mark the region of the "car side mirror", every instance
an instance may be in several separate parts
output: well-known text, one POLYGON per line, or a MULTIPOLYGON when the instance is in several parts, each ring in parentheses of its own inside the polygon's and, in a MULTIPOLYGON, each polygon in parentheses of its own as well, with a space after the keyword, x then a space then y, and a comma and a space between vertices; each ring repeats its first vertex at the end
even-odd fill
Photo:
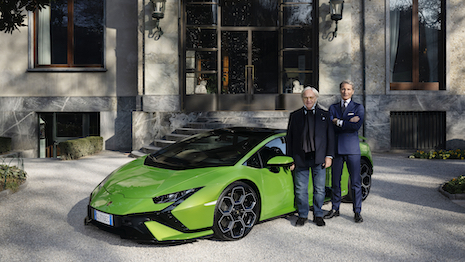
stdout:
POLYGON ((276 156, 272 158, 267 162, 267 166, 271 172, 275 173, 279 173, 279 167, 281 166, 286 169, 288 169, 294 162, 293 158, 288 156, 276 156))
POLYGON ((267 166, 291 166, 294 162, 293 158, 288 156, 276 156, 272 158, 267 162, 267 166))

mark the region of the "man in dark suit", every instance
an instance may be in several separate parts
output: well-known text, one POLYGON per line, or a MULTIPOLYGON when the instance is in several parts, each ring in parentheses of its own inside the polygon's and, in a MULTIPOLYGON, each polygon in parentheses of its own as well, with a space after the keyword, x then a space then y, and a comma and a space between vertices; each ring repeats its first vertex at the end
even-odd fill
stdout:
POLYGON ((304 106, 290 114, 287 132, 287 154, 294 158, 294 164, 290 170, 295 170, 294 177, 296 203, 299 216, 295 226, 303 226, 307 220, 309 209, 309 198, 308 194, 309 176, 309 169, 311 169, 313 185, 313 202, 314 212, 313 221, 319 226, 324 226, 323 213, 322 206, 324 202, 325 192, 326 169, 331 166, 334 155, 334 129, 329 117, 329 113, 317 106, 318 92, 315 88, 308 87, 303 90, 302 95, 304 106))
POLYGON ((331 116, 331 120, 335 127, 336 141, 336 154, 333 161, 332 174, 332 209, 324 218, 328 219, 339 215, 339 209, 341 201, 341 178, 344 162, 346 162, 350 177, 351 189, 353 204, 353 210, 355 214, 354 221, 357 223, 364 222, 361 213, 362 198, 360 168, 361 152, 360 150, 358 132, 364 120, 364 106, 351 100, 354 93, 354 86, 352 82, 345 80, 340 85, 341 101, 330 106, 329 112, 331 116))

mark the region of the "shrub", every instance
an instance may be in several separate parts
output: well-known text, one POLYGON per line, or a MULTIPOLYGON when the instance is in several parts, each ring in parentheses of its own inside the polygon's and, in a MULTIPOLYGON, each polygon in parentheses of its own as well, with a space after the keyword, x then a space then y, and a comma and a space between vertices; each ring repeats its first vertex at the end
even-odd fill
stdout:
POLYGON ((464 160, 465 158, 465 150, 457 149, 455 150, 451 150, 445 151, 447 150, 431 151, 427 152, 425 151, 421 151, 419 150, 411 155, 410 154, 410 158, 431 159, 459 159, 464 160))
POLYGON ((103 138, 101 137, 92 136, 90 137, 82 138, 60 142, 58 146, 60 150, 62 159, 69 160, 73 159, 77 159, 84 156, 91 155, 97 153, 101 151, 103 147, 103 138))
POLYGON ((0 153, 3 153, 11 151, 11 138, 7 137, 0 137, 0 153))
POLYGON ((463 176, 458 176, 458 177, 451 180, 443 185, 443 190, 451 194, 460 194, 465 193, 465 175, 461 175, 463 176))
POLYGON ((0 190, 9 189, 13 191, 13 192, 17 191, 20 185, 26 181, 26 179, 27 175, 25 171, 15 166, 1 165, 0 166, 0 190))

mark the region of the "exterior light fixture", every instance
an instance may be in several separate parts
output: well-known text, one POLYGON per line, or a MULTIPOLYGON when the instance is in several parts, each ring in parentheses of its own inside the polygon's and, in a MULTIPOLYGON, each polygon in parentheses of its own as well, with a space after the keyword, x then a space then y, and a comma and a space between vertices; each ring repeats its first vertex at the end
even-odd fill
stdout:
POLYGON ((164 18, 164 14, 165 10, 166 0, 149 0, 152 2, 153 6, 152 18, 156 19, 155 20, 155 26, 156 24, 154 36, 155 40, 158 40, 161 36, 164 33, 159 25, 160 19, 164 18))
POLYGON ((337 35, 337 29, 338 21, 342 19, 343 8, 344 0, 330 0, 330 5, 329 3, 330 9, 331 19, 336 22, 336 25, 335 30, 333 33, 333 37, 334 39, 337 35))

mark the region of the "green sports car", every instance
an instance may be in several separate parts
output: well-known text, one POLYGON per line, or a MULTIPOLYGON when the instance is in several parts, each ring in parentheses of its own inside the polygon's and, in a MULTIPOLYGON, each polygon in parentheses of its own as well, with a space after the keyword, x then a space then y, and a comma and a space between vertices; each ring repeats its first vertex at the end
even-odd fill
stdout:
MULTIPOLYGON (((117 169, 102 181, 91 193, 85 223, 90 223, 118 234, 122 237, 138 241, 161 242, 183 241, 212 236, 225 240, 237 240, 246 236, 257 222, 295 212, 293 178, 289 166, 294 162, 291 157, 286 156, 285 130, 258 128, 235 127, 215 130, 195 135, 151 154, 137 159, 117 169)), ((368 144, 361 142, 362 157, 361 168, 363 199, 367 197, 370 191, 372 170, 372 157, 368 144)), ((344 169, 341 185, 343 189, 342 196, 348 196, 348 171, 344 169)), ((331 171, 327 169, 326 187, 331 188, 331 171)), ((310 204, 313 197, 311 184, 309 194, 310 204)))

